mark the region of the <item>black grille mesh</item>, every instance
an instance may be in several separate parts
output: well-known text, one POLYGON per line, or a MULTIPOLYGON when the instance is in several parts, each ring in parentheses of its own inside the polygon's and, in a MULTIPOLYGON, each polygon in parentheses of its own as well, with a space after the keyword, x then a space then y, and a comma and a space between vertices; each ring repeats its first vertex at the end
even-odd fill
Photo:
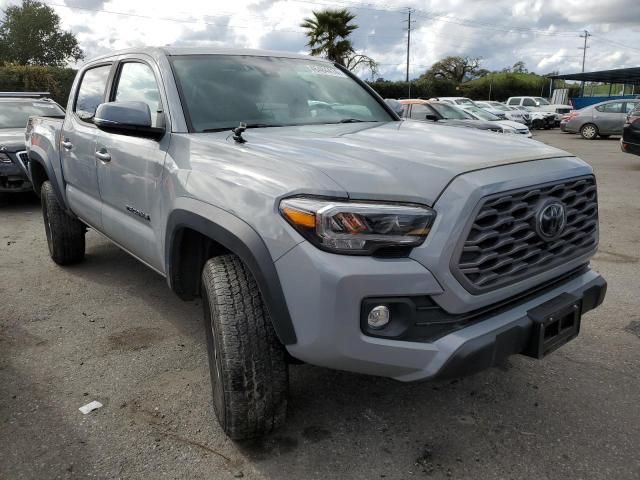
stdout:
POLYGON ((27 152, 19 152, 17 155, 19 159, 23 164, 26 167, 28 167, 29 158, 27 152))
POLYGON ((598 219, 596 184, 593 177, 584 177, 530 188, 497 194, 483 199, 479 210, 461 250, 453 272, 469 291, 487 291, 516 282, 526 277, 555 267, 595 248, 598 240, 597 227, 598 219), (547 242, 536 233, 534 222, 540 204, 548 199, 556 199, 565 204, 567 221, 564 231, 558 239, 547 242))

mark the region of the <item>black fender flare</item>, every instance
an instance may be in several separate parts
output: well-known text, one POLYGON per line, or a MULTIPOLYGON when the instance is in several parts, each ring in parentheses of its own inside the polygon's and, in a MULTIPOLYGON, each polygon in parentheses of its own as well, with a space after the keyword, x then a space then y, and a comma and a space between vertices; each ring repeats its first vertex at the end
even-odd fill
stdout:
POLYGON ((255 279, 279 340, 285 345, 295 344, 297 340, 294 327, 274 262, 263 240, 251 226, 234 215, 212 205, 192 199, 182 198, 180 203, 189 209, 176 208, 169 215, 166 228, 165 245, 165 261, 167 277, 172 290, 175 272, 172 273, 172 257, 177 234, 184 228, 192 229, 211 239, 239 257, 250 270, 255 279))
MULTIPOLYGON (((33 152, 29 152, 29 162, 39 164, 44 170, 52 186, 55 195, 60 205, 68 212, 68 208, 66 202, 59 188, 59 183, 53 168, 37 154, 33 152)), ((33 180, 33 176, 31 172, 31 167, 29 167, 29 180, 31 183, 36 194, 39 196, 40 192, 35 191, 35 185, 33 180)))

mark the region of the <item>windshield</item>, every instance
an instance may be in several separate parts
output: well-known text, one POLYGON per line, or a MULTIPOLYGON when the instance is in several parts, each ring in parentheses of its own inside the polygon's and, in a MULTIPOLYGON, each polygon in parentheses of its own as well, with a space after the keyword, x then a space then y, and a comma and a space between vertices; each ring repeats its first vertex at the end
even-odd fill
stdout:
POLYGON ((493 102, 489 105, 493 108, 502 111, 510 111, 511 109, 505 105, 501 104, 497 102, 493 102))
POLYGON ((545 99, 541 97, 535 97, 534 100, 541 105, 550 105, 550 103, 545 99))
POLYGON ((354 80, 334 65, 310 60, 268 57, 217 55, 172 56, 172 64, 192 131, 199 132, 231 129, 243 122, 249 127, 271 127, 289 125, 304 125, 355 122, 387 122, 395 120, 372 95, 354 80))
POLYGON ((445 119, 473 119, 473 117, 459 108, 447 104, 439 103, 431 103, 430 106, 435 110, 445 119))
POLYGON ((496 121, 500 119, 498 117, 483 109, 475 106, 471 106, 469 107, 465 107, 466 110, 482 120, 496 121))
POLYGON ((4 101, 0 102, 0 129, 15 128, 22 128, 26 127, 29 116, 64 116, 64 112, 60 107, 53 103, 34 100, 32 101, 4 101))

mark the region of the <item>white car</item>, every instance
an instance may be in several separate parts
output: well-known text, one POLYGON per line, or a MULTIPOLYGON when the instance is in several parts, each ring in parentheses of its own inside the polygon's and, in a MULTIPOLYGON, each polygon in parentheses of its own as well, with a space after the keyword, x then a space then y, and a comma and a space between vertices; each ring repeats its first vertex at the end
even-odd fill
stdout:
POLYGON ((520 97, 510 97, 506 102, 507 105, 514 106, 521 106, 530 111, 536 111, 553 112, 555 115, 555 120, 556 126, 559 126, 562 115, 570 112, 574 108, 570 105, 558 104, 552 104, 543 97, 522 96, 520 97))
POLYGON ((509 108, 517 111, 521 111, 529 116, 529 125, 531 129, 548 129, 552 128, 555 124, 555 113, 551 112, 541 111, 528 111, 525 107, 519 106, 506 106, 509 108))
MULTIPOLYGON (((458 107, 463 108, 467 106, 478 106, 478 104, 472 100, 466 97, 435 97, 429 100, 434 101, 438 101, 448 103, 454 105, 458 107)), ((481 106, 491 113, 501 119, 508 119, 504 112, 494 108, 490 106, 489 107, 481 106)))
POLYGON ((507 120, 502 120, 484 109, 475 105, 469 105, 467 106, 461 106, 465 111, 474 117, 480 120, 495 122, 495 123, 503 128, 503 133, 521 134, 529 138, 533 137, 528 127, 518 122, 507 120))
POLYGON ((497 101, 475 101, 474 103, 479 106, 492 113, 498 112, 506 116, 506 119, 528 125, 530 121, 530 116, 526 110, 513 109, 497 101))

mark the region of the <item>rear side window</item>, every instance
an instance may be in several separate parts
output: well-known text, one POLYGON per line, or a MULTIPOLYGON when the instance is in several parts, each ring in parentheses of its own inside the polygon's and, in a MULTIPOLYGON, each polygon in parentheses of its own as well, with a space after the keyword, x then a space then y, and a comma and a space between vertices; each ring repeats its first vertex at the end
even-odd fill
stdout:
POLYGON ((135 62, 129 62, 122 65, 115 96, 115 101, 133 101, 144 102, 149 106, 153 127, 158 126, 158 116, 162 109, 161 99, 159 89, 153 71, 147 64, 135 62))
POLYGON ((520 98, 516 97, 509 100, 509 105, 519 105, 520 103, 520 98))
POLYGON ((596 110, 600 112, 607 113, 621 113, 622 111, 623 103, 621 102, 612 102, 614 103, 609 103, 596 107, 596 110))
POLYGON ((89 122, 93 119, 97 108, 104 100, 104 96, 109 74, 112 65, 105 65, 87 70, 84 74, 80 84, 74 110, 81 120, 89 122))
POLYGON ((433 114, 430 108, 424 105, 420 104, 413 104, 412 106, 410 118, 417 120, 425 120, 427 114, 433 114))
POLYGON ((522 105, 525 106, 530 107, 534 107, 536 106, 536 102, 532 99, 528 98, 525 98, 523 101, 522 105))

